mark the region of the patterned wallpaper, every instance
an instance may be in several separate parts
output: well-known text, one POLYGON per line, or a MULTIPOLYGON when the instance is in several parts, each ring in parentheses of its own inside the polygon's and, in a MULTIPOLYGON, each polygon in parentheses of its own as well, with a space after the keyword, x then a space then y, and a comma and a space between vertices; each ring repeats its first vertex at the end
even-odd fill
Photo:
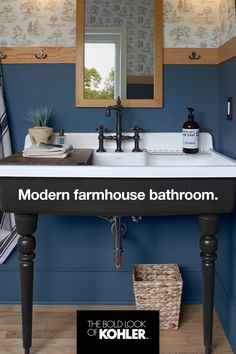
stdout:
MULTIPOLYGON (((76 0, 0 0, 0 46, 75 46, 75 28, 76 0)), ((235 14, 235 0, 164 0, 164 26, 165 32, 164 39, 165 47, 216 47, 236 35, 235 14)), ((122 5, 123 0, 93 0, 94 4, 93 11, 102 6, 107 8, 103 15, 104 22, 115 21, 118 25, 127 13, 122 5), (111 6, 118 11, 113 20, 112 18, 113 12, 108 14, 108 10, 111 6)), ((142 17, 147 10, 140 5, 152 0, 129 0, 130 5, 135 11, 137 10, 136 1, 138 1, 140 8, 140 16, 142 17)))
POLYGON ((216 5, 216 0, 166 0, 164 10, 165 42, 165 47, 218 47, 219 43, 219 34, 220 30, 219 25, 219 19, 218 8, 216 5))
POLYGON ((220 35, 219 42, 221 46, 224 43, 228 40, 232 38, 236 35, 236 16, 235 9, 236 1, 234 0, 219 0, 219 8, 220 28, 220 35))
POLYGON ((153 15, 154 7, 154 0, 109 0, 86 0, 86 26, 91 28, 102 27, 122 27, 126 29, 127 35, 127 75, 152 75, 153 71, 154 45, 154 19, 153 15))
POLYGON ((236 35, 236 16, 235 12, 236 0, 164 0, 164 47, 198 47, 215 48, 224 43, 236 35))
POLYGON ((76 11, 75 0, 0 0, 0 46, 73 46, 75 42, 75 27, 76 11))

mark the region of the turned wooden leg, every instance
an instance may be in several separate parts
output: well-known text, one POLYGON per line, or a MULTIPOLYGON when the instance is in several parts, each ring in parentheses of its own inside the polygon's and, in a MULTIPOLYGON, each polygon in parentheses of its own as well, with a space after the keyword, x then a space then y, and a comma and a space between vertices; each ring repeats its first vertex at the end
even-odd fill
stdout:
POLYGON ((216 252, 217 250, 217 240, 215 236, 217 234, 219 227, 219 215, 206 215, 199 217, 199 225, 201 233, 200 246, 201 253, 200 254, 202 261, 203 292, 203 321, 204 337, 205 353, 210 354, 212 350, 212 341, 213 319, 214 290, 215 272, 215 262, 217 258, 216 252))
POLYGON ((32 234, 36 231, 37 225, 37 215, 15 214, 16 228, 17 231, 21 236, 18 241, 20 274, 21 292, 22 325, 23 339, 23 345, 25 352, 25 354, 29 354, 32 343, 32 315, 33 293, 33 277, 34 265, 33 260, 35 257, 34 251, 36 246, 36 242, 34 237, 32 234))

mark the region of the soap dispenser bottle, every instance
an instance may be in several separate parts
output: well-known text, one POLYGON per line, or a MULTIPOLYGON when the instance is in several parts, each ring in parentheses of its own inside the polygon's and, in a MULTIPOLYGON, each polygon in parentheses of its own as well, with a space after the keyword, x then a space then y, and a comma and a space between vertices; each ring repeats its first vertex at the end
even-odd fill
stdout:
POLYGON ((198 123, 194 121, 194 117, 193 113, 194 109, 190 107, 187 108, 187 109, 189 113, 187 121, 183 124, 183 152, 191 154, 198 153, 199 149, 199 127, 198 123))

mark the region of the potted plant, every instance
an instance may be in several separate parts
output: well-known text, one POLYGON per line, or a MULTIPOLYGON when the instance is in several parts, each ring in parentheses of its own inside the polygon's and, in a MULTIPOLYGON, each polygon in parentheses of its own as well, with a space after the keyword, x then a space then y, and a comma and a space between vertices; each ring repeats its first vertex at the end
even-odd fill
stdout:
POLYGON ((46 143, 48 143, 53 133, 53 128, 47 126, 50 116, 52 110, 52 106, 48 107, 49 106, 41 106, 39 107, 33 108, 28 111, 26 115, 26 119, 33 123, 34 127, 28 129, 29 134, 33 145, 41 142, 46 143))

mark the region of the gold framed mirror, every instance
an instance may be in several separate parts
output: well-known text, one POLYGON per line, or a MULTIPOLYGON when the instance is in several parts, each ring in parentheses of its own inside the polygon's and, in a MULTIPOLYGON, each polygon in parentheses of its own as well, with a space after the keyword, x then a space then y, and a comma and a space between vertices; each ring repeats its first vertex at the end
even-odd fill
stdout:
POLYGON ((77 0, 76 51, 76 107, 104 107, 114 104, 119 95, 125 107, 162 107, 163 69, 163 0, 123 0, 119 1, 93 0, 77 0))

